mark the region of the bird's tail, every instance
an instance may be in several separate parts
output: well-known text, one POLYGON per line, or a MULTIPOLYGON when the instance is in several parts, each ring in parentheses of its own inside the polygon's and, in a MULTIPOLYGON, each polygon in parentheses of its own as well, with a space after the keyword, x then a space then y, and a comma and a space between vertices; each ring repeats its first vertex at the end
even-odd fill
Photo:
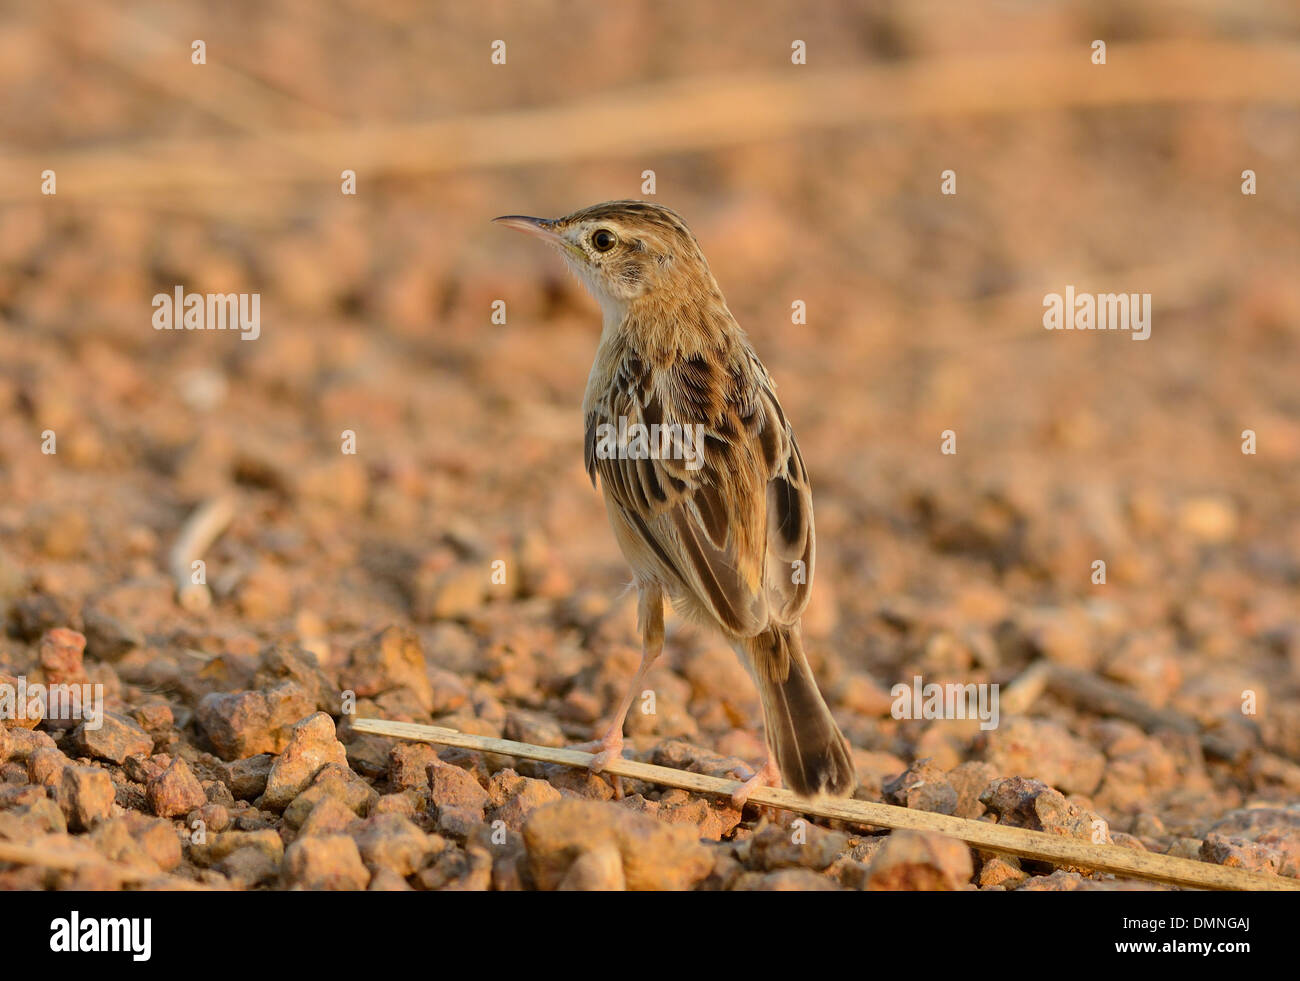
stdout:
POLYGON ((802 645, 798 622, 792 625, 773 625, 758 635, 737 641, 737 646, 759 689, 768 745, 786 786, 804 797, 849 796, 856 786, 855 772, 846 741, 830 713, 809 668, 802 645))

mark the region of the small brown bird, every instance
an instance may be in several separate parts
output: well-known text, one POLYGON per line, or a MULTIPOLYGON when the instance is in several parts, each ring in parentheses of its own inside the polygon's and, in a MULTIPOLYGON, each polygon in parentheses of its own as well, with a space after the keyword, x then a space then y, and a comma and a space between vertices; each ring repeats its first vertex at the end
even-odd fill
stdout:
POLYGON ((818 690, 801 643, 800 618, 810 596, 816 543, 809 481, 794 435, 775 394, 773 381, 731 314, 694 235, 675 211, 636 200, 597 204, 557 220, 505 215, 495 221, 541 238, 556 247, 601 305, 604 326, 584 398, 586 466, 594 486, 598 474, 612 528, 635 576, 643 641, 642 662, 591 767, 598 771, 622 750, 625 715, 663 645, 663 603, 666 596, 680 615, 717 628, 730 641, 759 689, 770 757, 732 798, 741 807, 753 788, 779 781, 803 796, 850 795, 856 782, 848 746, 818 690))

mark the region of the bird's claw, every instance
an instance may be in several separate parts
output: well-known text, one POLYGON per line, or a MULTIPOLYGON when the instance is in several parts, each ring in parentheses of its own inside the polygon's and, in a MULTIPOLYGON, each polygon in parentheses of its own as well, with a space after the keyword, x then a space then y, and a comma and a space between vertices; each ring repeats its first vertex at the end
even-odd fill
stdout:
POLYGON ((773 760, 769 758, 759 770, 753 772, 731 796, 732 807, 742 811, 750 796, 755 789, 766 786, 778 786, 780 782, 779 772, 773 760))

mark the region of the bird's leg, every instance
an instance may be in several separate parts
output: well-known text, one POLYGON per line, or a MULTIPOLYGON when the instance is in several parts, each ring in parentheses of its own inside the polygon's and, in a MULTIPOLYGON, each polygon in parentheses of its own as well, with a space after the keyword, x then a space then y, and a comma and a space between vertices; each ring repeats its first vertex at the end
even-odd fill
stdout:
MULTIPOLYGON (((654 585, 642 585, 639 590, 638 617, 642 629, 643 643, 641 663, 622 701, 609 729, 596 745, 600 750, 590 763, 590 772, 599 773, 610 760, 620 756, 623 745, 623 727, 630 708, 641 689, 649 670, 662 652, 664 638, 663 597, 660 588, 654 585)), ((621 798, 621 785, 616 775, 615 788, 621 798)))
POLYGON ((732 794, 731 800, 733 807, 742 811, 751 793, 758 788, 768 786, 780 786, 780 775, 773 756, 769 753, 768 757, 764 764, 732 794))

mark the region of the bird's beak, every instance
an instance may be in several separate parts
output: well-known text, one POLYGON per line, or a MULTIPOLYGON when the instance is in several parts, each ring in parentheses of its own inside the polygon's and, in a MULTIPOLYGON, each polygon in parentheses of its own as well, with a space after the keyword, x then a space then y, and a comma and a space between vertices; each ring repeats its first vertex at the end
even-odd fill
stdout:
POLYGON ((551 220, 525 216, 508 215, 495 218, 494 222, 542 239, 554 244, 563 245, 564 241, 555 229, 555 222, 551 220))

